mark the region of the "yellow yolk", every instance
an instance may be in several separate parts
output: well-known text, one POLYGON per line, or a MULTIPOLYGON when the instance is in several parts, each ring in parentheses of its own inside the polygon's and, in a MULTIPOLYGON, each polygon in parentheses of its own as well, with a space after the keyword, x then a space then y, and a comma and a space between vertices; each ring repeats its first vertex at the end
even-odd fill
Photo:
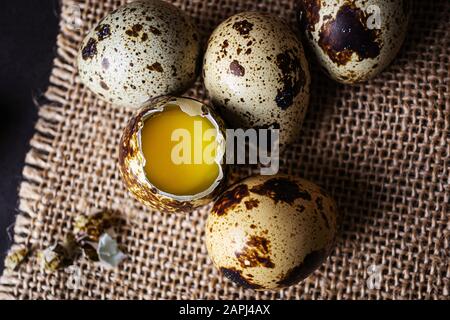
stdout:
POLYGON ((150 182, 161 191, 179 196, 190 195, 195 195, 208 189, 215 181, 219 174, 219 166, 215 161, 217 150, 217 144, 216 140, 217 131, 213 124, 205 117, 199 116, 191 116, 184 112, 177 105, 169 105, 161 112, 151 116, 144 122, 144 126, 141 132, 141 144, 143 153, 146 160, 145 171, 150 182))

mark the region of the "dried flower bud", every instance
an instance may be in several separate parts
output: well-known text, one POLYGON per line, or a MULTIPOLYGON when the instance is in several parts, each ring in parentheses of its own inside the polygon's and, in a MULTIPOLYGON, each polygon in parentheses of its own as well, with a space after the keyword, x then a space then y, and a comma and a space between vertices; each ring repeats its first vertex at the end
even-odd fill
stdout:
POLYGON ((26 260, 29 255, 30 251, 26 248, 22 247, 24 248, 19 248, 15 250, 11 250, 7 256, 4 263, 6 269, 10 271, 16 271, 22 263, 26 260))

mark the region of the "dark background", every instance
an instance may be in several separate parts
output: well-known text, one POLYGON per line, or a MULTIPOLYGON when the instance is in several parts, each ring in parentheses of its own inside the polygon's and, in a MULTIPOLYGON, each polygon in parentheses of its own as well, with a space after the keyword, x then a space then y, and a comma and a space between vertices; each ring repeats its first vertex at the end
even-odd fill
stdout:
POLYGON ((53 59, 55 55, 55 48, 58 25, 59 4, 57 0, 32 0, 10 1, 1 0, 0 5, 0 151, 0 273, 2 273, 4 257, 11 243, 7 230, 10 226, 10 235, 12 235, 12 228, 17 212, 18 200, 17 195, 25 156, 29 148, 29 141, 33 134, 34 125, 37 119, 37 107, 35 101, 41 101, 43 93, 46 89, 53 59))

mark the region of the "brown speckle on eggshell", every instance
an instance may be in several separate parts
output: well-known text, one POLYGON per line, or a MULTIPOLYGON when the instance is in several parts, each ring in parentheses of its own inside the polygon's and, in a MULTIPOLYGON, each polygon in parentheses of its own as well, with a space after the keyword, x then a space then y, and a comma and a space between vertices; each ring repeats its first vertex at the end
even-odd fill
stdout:
POLYGON ((333 247, 337 232, 337 216, 335 201, 318 186, 306 180, 286 175, 277 175, 273 176, 256 176, 245 179, 230 187, 216 199, 206 223, 206 245, 210 258, 223 275, 243 287, 258 290, 273 290, 293 285, 307 277, 324 262, 333 247))
POLYGON ((78 61, 80 79, 89 89, 107 101, 114 104, 134 108, 138 108, 146 101, 157 96, 182 93, 192 85, 196 78, 200 53, 199 37, 195 27, 186 14, 172 4, 159 0, 148 0, 146 1, 134 1, 109 14, 87 34, 81 46, 78 61), (176 76, 173 76, 173 70, 177 70, 176 76))
POLYGON ((268 127, 274 123, 278 124, 280 131, 280 144, 284 146, 295 141, 298 137, 306 110, 309 103, 310 77, 309 68, 304 53, 302 45, 296 34, 291 30, 285 21, 276 16, 265 13, 255 12, 244 12, 233 16, 227 19, 216 28, 209 39, 204 58, 203 71, 205 86, 213 103, 217 107, 218 111, 233 128, 261 128, 268 127))
POLYGON ((392 61, 400 49, 406 35, 410 14, 409 0, 312 0, 300 0, 301 18, 301 23, 312 50, 328 76, 342 83, 355 83, 365 81, 375 76, 385 69, 392 61), (376 17, 379 12, 379 19, 376 17))

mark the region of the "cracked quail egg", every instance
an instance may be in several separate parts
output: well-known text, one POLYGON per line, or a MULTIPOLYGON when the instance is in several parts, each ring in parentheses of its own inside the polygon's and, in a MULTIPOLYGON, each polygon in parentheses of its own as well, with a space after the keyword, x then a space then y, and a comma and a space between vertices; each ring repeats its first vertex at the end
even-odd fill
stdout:
POLYGON ((182 93, 195 82, 200 58, 200 47, 199 36, 189 17, 178 8, 173 5, 161 0, 146 0, 132 2, 110 13, 95 26, 86 36, 81 46, 78 56, 78 65, 81 81, 91 90, 105 100, 114 104, 133 108, 137 108, 151 98, 163 95, 182 93))
POLYGON ((179 211, 184 212, 191 211, 200 206, 208 204, 222 190, 226 180, 226 165, 222 160, 225 148, 225 124, 210 107, 194 99, 166 96, 153 99, 146 103, 141 109, 137 110, 126 127, 122 136, 119 149, 119 168, 126 186, 131 193, 142 203, 154 209, 167 212, 179 211))
POLYGON ((244 287, 258 290, 277 289, 293 285, 305 278, 323 263, 333 248, 337 231, 337 218, 335 202, 326 192, 316 185, 306 180, 284 175, 256 176, 248 178, 232 186, 219 196, 213 206, 206 222, 206 245, 211 260, 224 276, 244 287))
POLYGON ((215 29, 208 42, 204 58, 203 73, 205 86, 213 103, 217 107, 218 111, 230 125, 236 128, 269 128, 280 129, 280 144, 285 145, 294 142, 298 137, 303 119, 309 103, 310 87, 310 73, 301 42, 285 22, 278 17, 266 13, 250 12, 243 12, 228 18, 215 29))
POLYGON ((385 69, 392 61, 400 49, 406 35, 410 14, 410 0, 300 0, 301 18, 301 23, 307 39, 325 73, 335 80, 344 83, 358 83, 369 79, 375 76, 385 69))

